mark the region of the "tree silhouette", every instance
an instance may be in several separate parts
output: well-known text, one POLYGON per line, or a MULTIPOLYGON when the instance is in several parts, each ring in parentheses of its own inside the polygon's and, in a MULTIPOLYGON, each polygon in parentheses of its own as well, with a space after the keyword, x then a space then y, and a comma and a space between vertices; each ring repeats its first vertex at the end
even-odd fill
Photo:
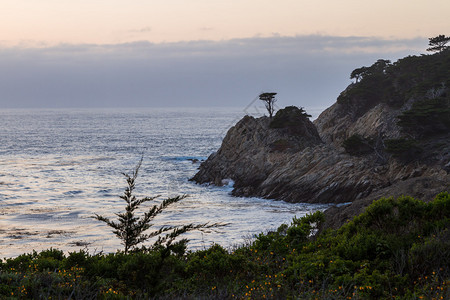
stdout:
POLYGON ((364 78, 373 75, 377 74, 381 74, 385 73, 387 68, 392 65, 390 60, 380 59, 378 59, 374 64, 369 67, 365 67, 365 66, 356 69, 352 71, 350 75, 350 79, 355 79, 357 84, 359 82, 364 78))
POLYGON ((450 37, 446 37, 445 35, 438 35, 438 36, 431 38, 429 38, 429 46, 431 46, 431 47, 426 49, 427 51, 434 52, 441 52, 449 47, 445 45, 450 41, 450 37))
POLYGON ((276 101, 275 95, 278 93, 263 93, 259 95, 259 99, 265 102, 265 106, 269 114, 269 117, 272 118, 275 109, 274 108, 274 104, 276 101))
POLYGON ((363 66, 363 67, 353 70, 350 76, 350 79, 355 79, 357 84, 367 73, 369 68, 363 66))
MULTIPOLYGON (((149 210, 139 217, 135 212, 141 204, 153 200, 159 196, 137 199, 133 194, 135 187, 135 182, 142 163, 142 157, 131 176, 127 174, 123 173, 126 178, 128 185, 124 193, 120 198, 126 202, 125 212, 116 214, 118 221, 111 221, 109 218, 95 214, 94 218, 105 223, 113 229, 113 233, 122 241, 125 253, 151 238, 158 237, 151 247, 155 248, 164 245, 168 250, 171 246, 173 241, 180 235, 189 231, 222 226, 222 224, 191 224, 180 226, 165 226, 148 234, 144 233, 153 225, 150 222, 166 208, 170 205, 180 201, 186 197, 186 195, 163 200, 161 204, 152 206, 149 210)), ((185 239, 179 242, 184 245, 188 242, 185 239)))

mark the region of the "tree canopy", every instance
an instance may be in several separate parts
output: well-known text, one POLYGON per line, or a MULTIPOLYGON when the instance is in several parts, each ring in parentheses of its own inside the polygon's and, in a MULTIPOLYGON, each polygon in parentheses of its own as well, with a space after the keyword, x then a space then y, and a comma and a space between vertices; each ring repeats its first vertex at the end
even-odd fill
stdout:
POLYGON ((449 47, 445 45, 450 41, 450 37, 446 37, 445 35, 438 35, 438 36, 430 38, 429 39, 429 44, 430 48, 428 48, 425 50, 432 52, 441 52, 449 47))
POLYGON ((357 83, 365 77, 368 76, 376 74, 381 74, 385 73, 387 68, 391 65, 391 61, 389 60, 382 59, 378 59, 374 64, 369 67, 365 67, 365 66, 356 69, 352 71, 350 75, 350 79, 355 79, 357 83))
POLYGON ((265 106, 269 114, 269 117, 272 118, 275 109, 274 107, 274 103, 275 103, 277 99, 276 100, 275 95, 278 93, 271 92, 269 93, 262 93, 259 95, 259 99, 265 102, 265 106))
POLYGON ((359 82, 367 72, 368 70, 368 68, 363 66, 363 67, 353 70, 351 74, 350 75, 350 79, 355 79, 357 83, 358 82, 359 82))

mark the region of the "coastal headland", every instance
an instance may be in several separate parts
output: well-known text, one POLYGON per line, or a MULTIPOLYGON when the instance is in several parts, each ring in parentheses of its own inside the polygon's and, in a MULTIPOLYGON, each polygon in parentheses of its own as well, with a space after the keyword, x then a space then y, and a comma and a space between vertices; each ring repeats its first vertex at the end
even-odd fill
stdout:
POLYGON ((331 207, 327 212, 327 226, 337 228, 380 197, 409 195, 428 202, 440 192, 450 190, 450 50, 431 55, 406 57, 394 63, 386 60, 379 60, 369 67, 363 67, 352 72, 351 78, 356 79, 338 97, 336 102, 322 113, 314 122, 309 121, 309 116, 303 109, 292 106, 279 110, 273 118, 246 116, 229 129, 219 149, 200 165, 198 173, 191 179, 198 183, 209 183, 220 185, 228 179, 234 180, 233 196, 253 196, 295 202, 347 204, 331 207))

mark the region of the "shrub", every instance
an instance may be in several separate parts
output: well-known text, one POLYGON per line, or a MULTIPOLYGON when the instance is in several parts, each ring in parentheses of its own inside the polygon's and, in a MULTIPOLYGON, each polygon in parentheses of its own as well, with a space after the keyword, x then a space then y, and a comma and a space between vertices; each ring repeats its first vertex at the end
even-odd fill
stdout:
POLYGON ((352 155, 360 155, 369 153, 373 151, 373 147, 371 146, 372 142, 365 138, 359 135, 355 134, 343 141, 343 146, 346 152, 352 155))
POLYGON ((295 129, 295 127, 302 126, 306 119, 312 116, 305 112, 303 108, 299 108, 295 106, 289 106, 277 111, 277 112, 270 123, 269 128, 286 128, 295 129))
POLYGON ((445 97, 447 98, 442 97, 424 100, 415 102, 410 110, 404 112, 398 116, 398 124, 402 129, 403 132, 419 137, 429 136, 441 133, 446 133, 450 131, 450 96, 445 97))
MULTIPOLYGON (((169 249, 173 246, 178 250, 183 249, 188 240, 181 240, 179 244, 173 245, 174 240, 181 235, 186 232, 194 230, 201 230, 205 228, 210 228, 220 226, 224 226, 219 224, 191 224, 180 226, 167 226, 159 229, 148 234, 143 233, 152 227, 151 221, 164 210, 171 205, 180 201, 187 196, 179 196, 163 200, 160 205, 155 205, 140 217, 137 216, 135 212, 142 204, 153 200, 158 197, 148 197, 137 199, 133 194, 135 187, 135 182, 143 160, 142 157, 131 176, 127 174, 123 174, 126 178, 128 187, 124 190, 124 195, 120 196, 126 203, 125 211, 122 213, 117 213, 118 218, 118 222, 112 221, 106 217, 95 214, 94 218, 105 223, 113 229, 113 233, 121 240, 124 247, 125 255, 130 250, 140 251, 136 246, 152 238, 157 237, 157 240, 153 243, 152 248, 156 249, 162 247, 169 249)), ((143 247, 142 250, 149 250, 143 247)))
POLYGON ((437 85, 446 87, 450 87, 450 51, 445 51, 434 55, 410 56, 403 58, 392 64, 387 61, 379 60, 370 67, 364 67, 356 69, 352 72, 351 77, 356 79, 356 83, 352 83, 348 88, 339 95, 337 102, 343 106, 353 118, 357 118, 379 103, 385 103, 394 107, 400 107, 412 98, 419 99, 429 98, 430 91, 436 91, 437 85))
POLYGON ((423 241, 412 246, 408 256, 409 272, 412 276, 419 277, 424 276, 428 274, 437 273, 443 278, 450 276, 450 231, 447 227, 446 229, 438 230, 432 234, 432 236, 425 237, 423 241))
POLYGON ((386 152, 390 153, 395 157, 404 161, 411 161, 417 159, 419 154, 422 152, 422 149, 418 146, 416 141, 411 139, 400 138, 398 139, 389 139, 385 140, 386 152))
POLYGON ((395 198, 382 198, 372 203, 364 212, 336 230, 316 231, 325 216, 320 212, 301 218, 294 218, 291 225, 281 225, 276 231, 259 235, 253 243, 241 246, 229 252, 217 244, 208 249, 175 255, 165 247, 161 247, 137 252, 91 255, 82 251, 70 253, 66 258, 62 252, 52 249, 8 259, 0 264, 0 298, 5 299, 213 299, 261 299, 265 298, 280 299, 409 299, 424 298, 447 299, 450 293, 450 193, 440 193, 432 202, 425 202, 406 196, 395 198))
POLYGON ((89 257, 88 253, 82 250, 81 250, 77 252, 73 252, 69 253, 68 257, 64 260, 63 265, 63 267, 69 269, 73 267, 85 267, 88 261, 88 257, 89 257))

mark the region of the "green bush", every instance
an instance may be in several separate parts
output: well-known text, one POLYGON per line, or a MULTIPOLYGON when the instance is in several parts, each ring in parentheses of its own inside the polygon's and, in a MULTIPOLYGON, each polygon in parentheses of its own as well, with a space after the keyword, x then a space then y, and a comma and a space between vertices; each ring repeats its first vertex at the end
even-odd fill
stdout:
POLYGON ((131 175, 124 173, 127 183, 124 193, 120 198, 125 201, 125 208, 123 212, 116 213, 117 218, 116 222, 106 217, 96 214, 92 217, 97 220, 102 221, 112 228, 114 233, 124 246, 124 251, 126 255, 129 251, 136 251, 152 249, 157 250, 163 248, 168 249, 172 249, 178 252, 184 251, 187 241, 188 240, 184 239, 177 243, 175 241, 179 236, 189 231, 198 230, 202 230, 208 228, 223 226, 222 224, 190 224, 179 226, 165 226, 157 230, 146 233, 153 225, 152 220, 170 206, 184 199, 187 195, 173 197, 164 200, 158 205, 154 205, 139 217, 136 211, 143 204, 154 200, 159 196, 153 197, 146 197, 138 199, 134 194, 136 180, 143 161, 142 156, 131 175), (139 250, 139 245, 152 238, 158 238, 153 243, 150 248, 143 246, 139 250))
POLYGON ((444 51, 433 55, 411 56, 403 58, 392 64, 387 61, 379 60, 370 67, 359 68, 353 71, 351 78, 356 78, 357 82, 353 83, 343 92, 338 97, 337 102, 342 105, 356 118, 362 115, 370 109, 380 103, 385 103, 394 107, 400 107, 412 98, 417 99, 425 99, 428 95, 437 85, 446 87, 447 91, 450 86, 450 51, 444 51))
POLYGON ((282 225, 275 231, 259 235, 252 243, 238 247, 232 251, 216 245, 201 251, 175 253, 164 247, 133 252, 91 255, 83 251, 70 253, 66 256, 61 251, 52 249, 23 255, 3 261, 0 266, 0 298, 5 299, 135 299, 161 298, 216 299, 242 298, 259 299, 267 298, 278 299, 344 299, 348 298, 369 299, 407 299, 426 298, 447 299, 450 295, 450 193, 440 193, 432 202, 425 202, 406 196, 395 198, 383 198, 373 202, 364 212, 336 230, 317 231, 324 220, 324 214, 320 212, 301 218, 294 218, 290 225, 282 225))
POLYGON ((442 97, 418 101, 414 103, 411 109, 404 112, 398 116, 398 124, 402 129, 403 132, 419 137, 423 137, 442 133, 446 133, 450 131, 450 96, 442 97))
POLYGON ((417 159, 420 154, 421 154, 422 150, 418 145, 417 141, 410 139, 401 138, 397 139, 388 139, 384 141, 386 146, 385 151, 391 154, 395 157, 406 162, 411 161, 417 159))
POLYGON ((430 236, 426 237, 420 242, 413 245, 408 256, 408 264, 410 267, 409 273, 414 276, 417 277, 425 276, 434 272, 442 276, 450 273, 450 230, 446 228, 437 231, 430 236))
POLYGON ((299 108, 295 106, 288 106, 283 109, 279 109, 271 121, 269 127, 272 128, 286 128, 291 130, 294 132, 296 131, 296 127, 300 127, 311 115, 306 113, 303 108, 299 108))
POLYGON ((341 93, 337 99, 337 102, 346 106, 350 109, 356 118, 362 115, 367 111, 379 103, 383 102, 388 103, 397 101, 397 92, 394 87, 393 81, 389 71, 391 67, 390 61, 383 60, 379 60, 370 67, 364 69, 361 80, 349 86, 345 91, 341 93))
POLYGON ((373 151, 372 142, 369 140, 359 135, 355 134, 343 141, 343 146, 346 152, 352 155, 360 155, 369 153, 373 151))
POLYGON ((63 268, 69 269, 73 267, 84 267, 86 266, 88 261, 89 255, 88 253, 82 250, 81 250, 77 252, 71 252, 67 258, 63 261, 63 268))

